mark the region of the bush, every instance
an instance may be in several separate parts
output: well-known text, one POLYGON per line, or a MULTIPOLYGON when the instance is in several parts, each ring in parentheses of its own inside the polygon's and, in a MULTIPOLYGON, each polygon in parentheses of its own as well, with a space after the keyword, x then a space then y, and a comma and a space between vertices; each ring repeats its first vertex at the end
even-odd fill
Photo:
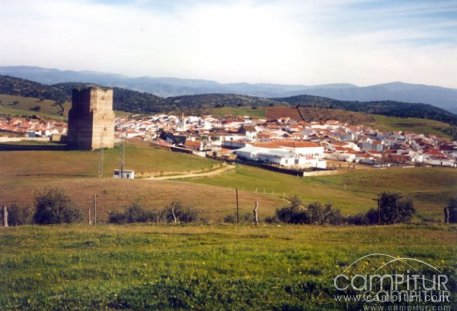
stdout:
POLYGON ((22 208, 18 207, 15 203, 8 208, 8 224, 11 226, 16 226, 30 224, 32 223, 32 217, 33 215, 31 210, 30 207, 26 207, 22 208))
POLYGON ((309 223, 306 211, 303 206, 301 201, 298 197, 294 196, 290 198, 290 205, 277 210, 276 211, 276 216, 278 220, 285 223, 296 224, 304 224, 309 223))
MULTIPOLYGON (((240 223, 253 223, 254 221, 254 215, 251 213, 246 213, 242 215, 240 215, 240 223)), ((233 215, 228 215, 224 217, 224 222, 227 223, 237 223, 237 218, 236 214, 231 214, 233 215)))
POLYGON ((446 207, 448 210, 449 215, 448 222, 451 223, 457 223, 457 197, 453 197, 448 201, 448 205, 446 207))
POLYGON ((412 218, 415 212, 413 201, 410 199, 402 199, 401 195, 397 193, 381 193, 379 197, 379 210, 372 208, 364 214, 359 214, 347 217, 345 222, 355 225, 364 225, 387 224, 402 223, 409 222, 412 218))
MULTIPOLYGON (((286 207, 276 210, 276 216, 277 220, 287 223, 296 224, 333 224, 335 225, 344 223, 345 219, 339 210, 335 208, 329 203, 323 206, 318 202, 311 203, 305 208, 298 197, 295 196, 290 199, 290 205, 286 207)), ((275 221, 275 219, 270 219, 266 222, 275 221)))
POLYGON ((223 221, 226 223, 237 223, 237 219, 236 215, 231 214, 233 215, 228 215, 224 217, 223 221))
POLYGON ((397 193, 392 193, 384 192, 379 195, 380 220, 380 224, 387 224, 402 223, 407 222, 411 220, 415 210, 412 199, 402 199, 401 194, 397 193))
POLYGON ((109 215, 109 222, 118 224, 133 223, 158 222, 173 223, 187 223, 199 221, 204 221, 199 215, 199 211, 190 206, 183 206, 181 202, 174 201, 160 211, 145 211, 138 201, 126 208, 125 212, 111 212, 109 215))
POLYGON ((50 188, 44 190, 35 197, 35 206, 36 210, 34 214, 33 219, 36 224, 41 224, 43 225, 52 224, 71 223, 80 221, 82 217, 81 213, 69 196, 65 194, 63 190, 58 188, 50 188))
POLYGON ((158 215, 152 211, 146 211, 137 200, 131 206, 127 207, 125 212, 121 213, 111 212, 109 215, 109 222, 112 223, 122 224, 129 223, 138 223, 153 222, 158 220, 158 215))
POLYGON ((195 222, 201 220, 199 216, 199 211, 194 208, 190 206, 184 206, 181 202, 177 201, 173 201, 166 207, 164 209, 162 213, 162 218, 168 223, 186 223, 195 222))

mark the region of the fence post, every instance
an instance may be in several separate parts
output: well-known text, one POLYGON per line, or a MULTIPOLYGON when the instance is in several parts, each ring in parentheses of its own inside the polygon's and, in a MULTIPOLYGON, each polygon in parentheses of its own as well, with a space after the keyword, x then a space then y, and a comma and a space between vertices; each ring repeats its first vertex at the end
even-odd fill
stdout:
POLYGON ((254 223, 257 227, 258 223, 258 201, 255 201, 255 206, 253 210, 254 218, 254 223))
POLYGON ((3 208, 3 225, 4 227, 8 227, 8 211, 6 205, 4 205, 3 208))

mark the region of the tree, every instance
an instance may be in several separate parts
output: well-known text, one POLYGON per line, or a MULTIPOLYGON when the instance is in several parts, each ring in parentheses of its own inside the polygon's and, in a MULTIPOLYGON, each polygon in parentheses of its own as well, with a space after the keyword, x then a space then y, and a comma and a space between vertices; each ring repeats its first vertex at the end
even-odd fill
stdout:
POLYGON ((82 216, 80 210, 75 205, 69 196, 60 188, 47 188, 40 192, 35 198, 35 206, 36 210, 33 219, 35 223, 45 225, 50 224, 73 223, 81 220, 82 216))
POLYGON ((402 195, 398 193, 394 193, 382 192, 379 197, 379 204, 380 224, 390 224, 407 222, 411 220, 415 210, 413 202, 411 199, 402 199, 402 195))
POLYGON ((296 196, 292 196, 290 199, 290 205, 276 210, 276 215, 278 219, 282 222, 286 223, 299 224, 304 224, 308 223, 308 218, 306 212, 300 199, 296 196))

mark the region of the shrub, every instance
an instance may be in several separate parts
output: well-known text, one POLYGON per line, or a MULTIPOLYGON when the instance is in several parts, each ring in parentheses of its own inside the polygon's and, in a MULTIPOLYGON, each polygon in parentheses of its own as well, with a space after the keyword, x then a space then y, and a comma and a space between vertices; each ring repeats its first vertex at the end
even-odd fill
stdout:
POLYGON ((381 224, 387 224, 402 223, 410 221, 415 211, 414 205, 412 199, 402 199, 401 194, 397 193, 392 193, 384 192, 379 195, 380 221, 381 224))
POLYGON ((446 207, 448 210, 449 215, 448 222, 451 223, 457 223, 457 197, 453 197, 448 201, 448 205, 446 207))
POLYGON ((157 221, 157 214, 153 211, 146 211, 141 205, 138 200, 126 208, 125 212, 121 213, 117 212, 111 212, 109 215, 109 222, 112 223, 122 224, 129 223, 141 223, 157 221))
POLYGON ((8 224, 11 226, 16 226, 30 224, 32 223, 32 217, 33 215, 31 210, 30 207, 26 207, 22 208, 18 207, 15 203, 8 208, 8 224))
POLYGON ((272 216, 269 216, 265 217, 264 221, 269 224, 277 224, 281 222, 277 217, 276 215, 272 216))
MULTIPOLYGON (((298 197, 295 196, 290 199, 290 205, 286 207, 276 210, 276 216, 277 220, 287 223, 298 224, 341 224, 345 222, 345 219, 340 210, 335 208, 328 202, 324 207, 318 202, 311 203, 304 209, 302 202, 298 197)), ((275 219, 270 219, 267 221, 275 221, 275 219)))
POLYGON ((164 209, 162 213, 162 218, 168 223, 172 222, 173 223, 179 223, 177 222, 184 223, 195 222, 201 220, 199 216, 199 211, 191 206, 184 206, 181 202, 177 201, 173 201, 166 207, 164 209))
POLYGON ((36 210, 33 217, 34 223, 44 225, 51 224, 72 223, 82 220, 82 215, 71 199, 62 189, 56 188, 48 188, 39 193, 35 198, 35 206, 36 210))
POLYGON ((226 223, 237 223, 237 219, 236 215, 231 214, 233 215, 228 215, 224 217, 223 221, 226 223))
POLYGON ((368 214, 360 213, 359 214, 353 215, 346 217, 346 221, 348 224, 357 225, 366 225, 370 224, 368 219, 366 215, 368 214))
POLYGON ((302 204, 301 200, 298 197, 294 196, 290 198, 290 205, 276 210, 276 216, 278 220, 285 223, 296 224, 305 224, 309 222, 308 219, 307 214, 302 204))
MULTIPOLYGON (((254 221, 254 217, 252 213, 246 213, 242 215, 240 215, 240 223, 253 223, 254 221)), ((233 215, 228 215, 224 217, 224 222, 227 223, 237 223, 237 218, 236 214, 231 214, 233 215)))
POLYGON ((199 211, 191 206, 183 206, 179 201, 174 201, 160 211, 147 211, 141 206, 139 202, 135 202, 130 206, 126 208, 125 212, 111 212, 109 215, 109 222, 118 224, 133 223, 158 222, 173 223, 186 223, 200 221, 204 221, 199 215, 199 211))

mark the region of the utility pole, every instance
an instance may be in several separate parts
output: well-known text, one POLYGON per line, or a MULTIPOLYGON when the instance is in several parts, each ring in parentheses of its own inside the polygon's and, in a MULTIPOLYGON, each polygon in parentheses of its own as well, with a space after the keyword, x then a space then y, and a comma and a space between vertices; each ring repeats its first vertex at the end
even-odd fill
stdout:
POLYGON ((121 142, 122 140, 122 147, 121 145, 122 151, 121 166, 121 170, 120 174, 121 172, 120 178, 124 178, 124 173, 125 157, 125 136, 123 136, 121 142))
POLYGON ((236 212, 237 224, 239 224, 239 205, 238 194, 238 190, 236 187, 235 191, 236 197, 236 212))

